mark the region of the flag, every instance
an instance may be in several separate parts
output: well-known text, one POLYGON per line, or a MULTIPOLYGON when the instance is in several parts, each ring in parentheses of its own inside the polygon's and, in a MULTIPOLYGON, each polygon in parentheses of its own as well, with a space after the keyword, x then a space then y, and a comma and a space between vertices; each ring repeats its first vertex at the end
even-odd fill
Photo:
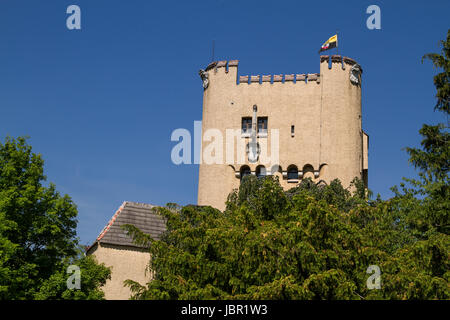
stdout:
POLYGON ((332 48, 336 48, 338 43, 337 34, 331 37, 322 45, 320 51, 319 49, 319 53, 321 52, 332 48))

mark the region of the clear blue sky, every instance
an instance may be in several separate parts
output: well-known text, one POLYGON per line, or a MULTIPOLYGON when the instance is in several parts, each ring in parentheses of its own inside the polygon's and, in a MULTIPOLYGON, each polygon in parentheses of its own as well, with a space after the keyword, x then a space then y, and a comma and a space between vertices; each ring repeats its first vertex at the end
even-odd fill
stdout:
POLYGON ((48 180, 55 183, 59 191, 71 195, 79 209, 78 234, 83 244, 91 243, 124 200, 163 205, 170 201, 184 205, 197 202, 198 165, 175 166, 170 160, 170 152, 175 143, 170 141, 171 132, 177 128, 193 129, 193 120, 202 120, 202 87, 197 71, 208 64, 211 58, 211 40, 216 40, 216 59, 240 59, 239 74, 315 73, 319 71, 318 48, 338 29, 340 33, 340 53, 355 59, 363 66, 363 128, 370 135, 369 166, 369 187, 384 198, 391 196, 389 188, 399 183, 404 176, 411 177, 416 173, 408 164, 404 146, 418 146, 420 142, 418 131, 423 123, 436 123, 442 116, 433 112, 435 90, 431 79, 436 72, 428 61, 421 65, 421 56, 425 53, 438 51, 438 41, 445 37, 449 26, 450 1, 306 1, 218 0, 198 1, 28 0, 0 0, 0 137, 28 135, 35 152, 41 153, 46 161, 45 170, 48 180), (66 27, 66 8, 73 3, 79 5, 82 13, 82 30, 69 31, 66 27), (373 3, 381 8, 381 30, 367 30, 365 9, 373 3))

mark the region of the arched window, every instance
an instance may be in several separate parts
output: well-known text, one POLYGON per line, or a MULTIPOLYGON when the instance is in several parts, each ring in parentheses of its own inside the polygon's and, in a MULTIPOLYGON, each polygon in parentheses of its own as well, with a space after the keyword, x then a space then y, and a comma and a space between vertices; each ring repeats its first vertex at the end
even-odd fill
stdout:
POLYGON ((298 180, 299 178, 298 170, 297 166, 293 165, 292 165, 288 167, 288 169, 287 176, 288 180, 298 180))
POLYGON ((273 165, 270 169, 270 173, 271 175, 275 175, 277 173, 281 173, 282 171, 281 167, 277 164, 273 165))
POLYGON ((266 176, 266 168, 263 166, 258 166, 256 169, 256 175, 258 178, 262 178, 266 176))
POLYGON ((315 179, 314 174, 314 169, 312 165, 308 164, 306 164, 303 168, 303 179, 308 178, 315 179))
POLYGON ((246 176, 251 174, 251 171, 249 167, 245 165, 241 167, 240 172, 240 178, 241 180, 246 176))

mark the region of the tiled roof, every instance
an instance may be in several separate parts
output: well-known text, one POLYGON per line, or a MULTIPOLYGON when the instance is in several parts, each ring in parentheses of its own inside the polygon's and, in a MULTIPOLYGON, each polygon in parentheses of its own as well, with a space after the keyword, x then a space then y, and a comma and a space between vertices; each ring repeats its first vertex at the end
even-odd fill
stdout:
POLYGON ((127 232, 120 227, 123 225, 130 224, 135 226, 145 233, 150 235, 154 240, 159 240, 161 235, 166 229, 165 220, 160 216, 154 213, 153 210, 154 206, 149 204, 129 202, 125 201, 119 208, 97 238, 96 241, 102 243, 138 247, 126 233, 127 232))

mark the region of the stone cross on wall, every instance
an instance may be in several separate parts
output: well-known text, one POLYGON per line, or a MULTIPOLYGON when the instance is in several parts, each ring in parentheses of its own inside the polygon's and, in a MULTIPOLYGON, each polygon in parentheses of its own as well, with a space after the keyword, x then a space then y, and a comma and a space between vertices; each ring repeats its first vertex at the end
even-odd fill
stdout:
POLYGON ((252 125, 251 136, 251 140, 248 146, 248 158, 251 163, 255 162, 258 160, 259 154, 257 139, 257 107, 255 104, 253 107, 252 125))

